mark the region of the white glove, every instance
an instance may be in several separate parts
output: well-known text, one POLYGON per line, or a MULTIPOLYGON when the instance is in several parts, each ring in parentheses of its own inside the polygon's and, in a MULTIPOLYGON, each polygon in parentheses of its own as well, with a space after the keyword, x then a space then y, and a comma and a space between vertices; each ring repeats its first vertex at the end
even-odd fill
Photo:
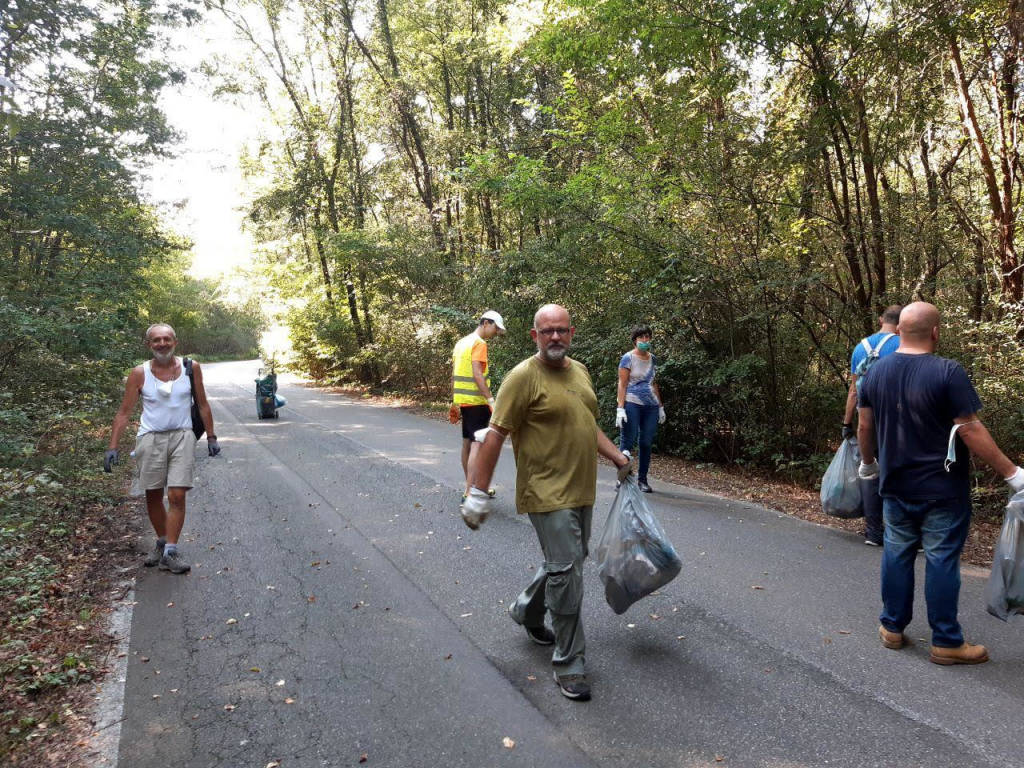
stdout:
POLYGON ((858 478, 865 480, 869 480, 876 479, 879 475, 879 466, 876 458, 871 464, 867 464, 861 461, 858 468, 858 478))
POLYGON ((496 401, 495 397, 491 396, 493 397, 488 398, 487 402, 489 406, 493 409, 494 406, 496 401))
POLYGON ((488 432, 490 431, 490 427, 485 427, 481 429, 474 432, 474 442, 484 443, 488 432))
POLYGON ((486 519, 490 512, 491 498, 485 491, 472 487, 460 510, 464 522, 471 530, 477 530, 486 519))
POLYGON ((659 409, 658 424, 663 424, 666 420, 666 412, 664 407, 660 405, 659 409))
POLYGON ((616 408, 615 424, 616 428, 621 429, 623 424, 627 422, 626 412, 624 408, 616 408))
POLYGON ((626 450, 621 451, 627 460, 626 464, 618 468, 617 473, 617 478, 618 484, 624 482, 627 477, 632 474, 633 470, 632 459, 630 452, 626 450))
POLYGON ((1016 466, 1014 474, 1004 479, 1005 481, 1015 493, 1019 492, 1024 489, 1024 470, 1020 466, 1016 466))

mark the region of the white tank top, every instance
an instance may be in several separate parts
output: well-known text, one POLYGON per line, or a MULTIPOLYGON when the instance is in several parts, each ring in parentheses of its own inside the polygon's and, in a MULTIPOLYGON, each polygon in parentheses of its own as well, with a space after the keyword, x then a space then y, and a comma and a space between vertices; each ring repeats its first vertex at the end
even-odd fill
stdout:
POLYGON ((190 382, 180 357, 175 359, 181 366, 181 375, 173 381, 164 382, 156 378, 151 371, 150 360, 143 363, 144 383, 141 390, 142 414, 137 438, 150 432, 163 432, 184 429, 191 429, 191 406, 192 402, 190 382))

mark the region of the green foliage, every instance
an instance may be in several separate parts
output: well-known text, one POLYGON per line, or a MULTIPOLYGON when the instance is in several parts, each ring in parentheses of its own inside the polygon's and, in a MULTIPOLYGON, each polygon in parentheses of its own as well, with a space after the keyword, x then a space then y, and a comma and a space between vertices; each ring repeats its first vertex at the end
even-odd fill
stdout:
MULTIPOLYGON (((1011 108, 1000 100, 1018 91, 1024 68, 1015 29, 997 3, 973 2, 946 9, 900 1, 883 8, 823 0, 678 3, 580 0, 545 3, 544 23, 525 19, 521 4, 414 1, 386 4, 358 1, 330 7, 303 0, 293 7, 273 6, 260 27, 246 26, 243 42, 271 63, 230 72, 225 85, 257 94, 284 134, 263 144, 249 168, 260 185, 252 200, 253 230, 267 250, 266 274, 289 307, 285 317, 300 347, 298 365, 314 373, 389 383, 434 397, 447 390, 447 351, 484 307, 502 311, 511 332, 490 346, 493 380, 533 350, 526 331, 539 304, 563 302, 579 327, 573 354, 589 367, 599 394, 603 426, 610 428, 618 357, 629 347, 628 328, 640 318, 653 325, 669 422, 659 430, 659 449, 701 460, 751 463, 811 480, 838 440, 850 352, 887 304, 929 299, 943 311, 945 349, 971 369, 995 434, 1010 452, 1020 452, 1024 391, 1016 380, 1024 282, 1014 244, 999 241, 1015 225, 1024 179, 1014 174, 1003 191, 988 189, 980 145, 1005 169, 1019 166, 1017 150, 999 139, 1011 108), (303 30, 303 46, 268 48, 269 29, 288 23, 303 30), (952 45, 964 60, 966 94, 949 75, 952 45), (973 100, 978 124, 967 130, 963 99, 973 100)), ((225 3, 224 14, 238 20, 242 3, 225 3)))

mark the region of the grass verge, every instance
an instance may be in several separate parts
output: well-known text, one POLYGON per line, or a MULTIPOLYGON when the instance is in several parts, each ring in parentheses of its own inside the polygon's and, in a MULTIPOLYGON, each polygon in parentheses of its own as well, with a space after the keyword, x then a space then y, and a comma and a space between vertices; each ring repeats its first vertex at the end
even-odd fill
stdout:
POLYGON ((0 694, 0 764, 7 766, 77 766, 93 724, 89 720, 93 688, 86 684, 103 674, 110 656, 112 641, 105 630, 115 576, 131 559, 135 535, 132 526, 135 513, 123 503, 123 475, 102 473, 101 460, 108 430, 109 412, 76 412, 50 415, 36 434, 16 433, 6 427, 0 429, 0 694))

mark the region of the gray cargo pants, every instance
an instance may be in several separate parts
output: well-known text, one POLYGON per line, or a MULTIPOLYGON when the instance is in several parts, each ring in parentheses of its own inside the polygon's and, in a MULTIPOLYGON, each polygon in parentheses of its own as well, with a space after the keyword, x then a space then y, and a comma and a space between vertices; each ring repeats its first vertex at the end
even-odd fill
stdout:
POLYGON ((584 674, 585 640, 580 614, 583 589, 582 566, 588 552, 588 544, 592 525, 592 505, 529 515, 541 545, 545 561, 530 583, 517 598, 509 610, 513 620, 525 626, 535 627, 543 625, 545 610, 550 611, 555 639, 552 663, 559 676, 584 674))

